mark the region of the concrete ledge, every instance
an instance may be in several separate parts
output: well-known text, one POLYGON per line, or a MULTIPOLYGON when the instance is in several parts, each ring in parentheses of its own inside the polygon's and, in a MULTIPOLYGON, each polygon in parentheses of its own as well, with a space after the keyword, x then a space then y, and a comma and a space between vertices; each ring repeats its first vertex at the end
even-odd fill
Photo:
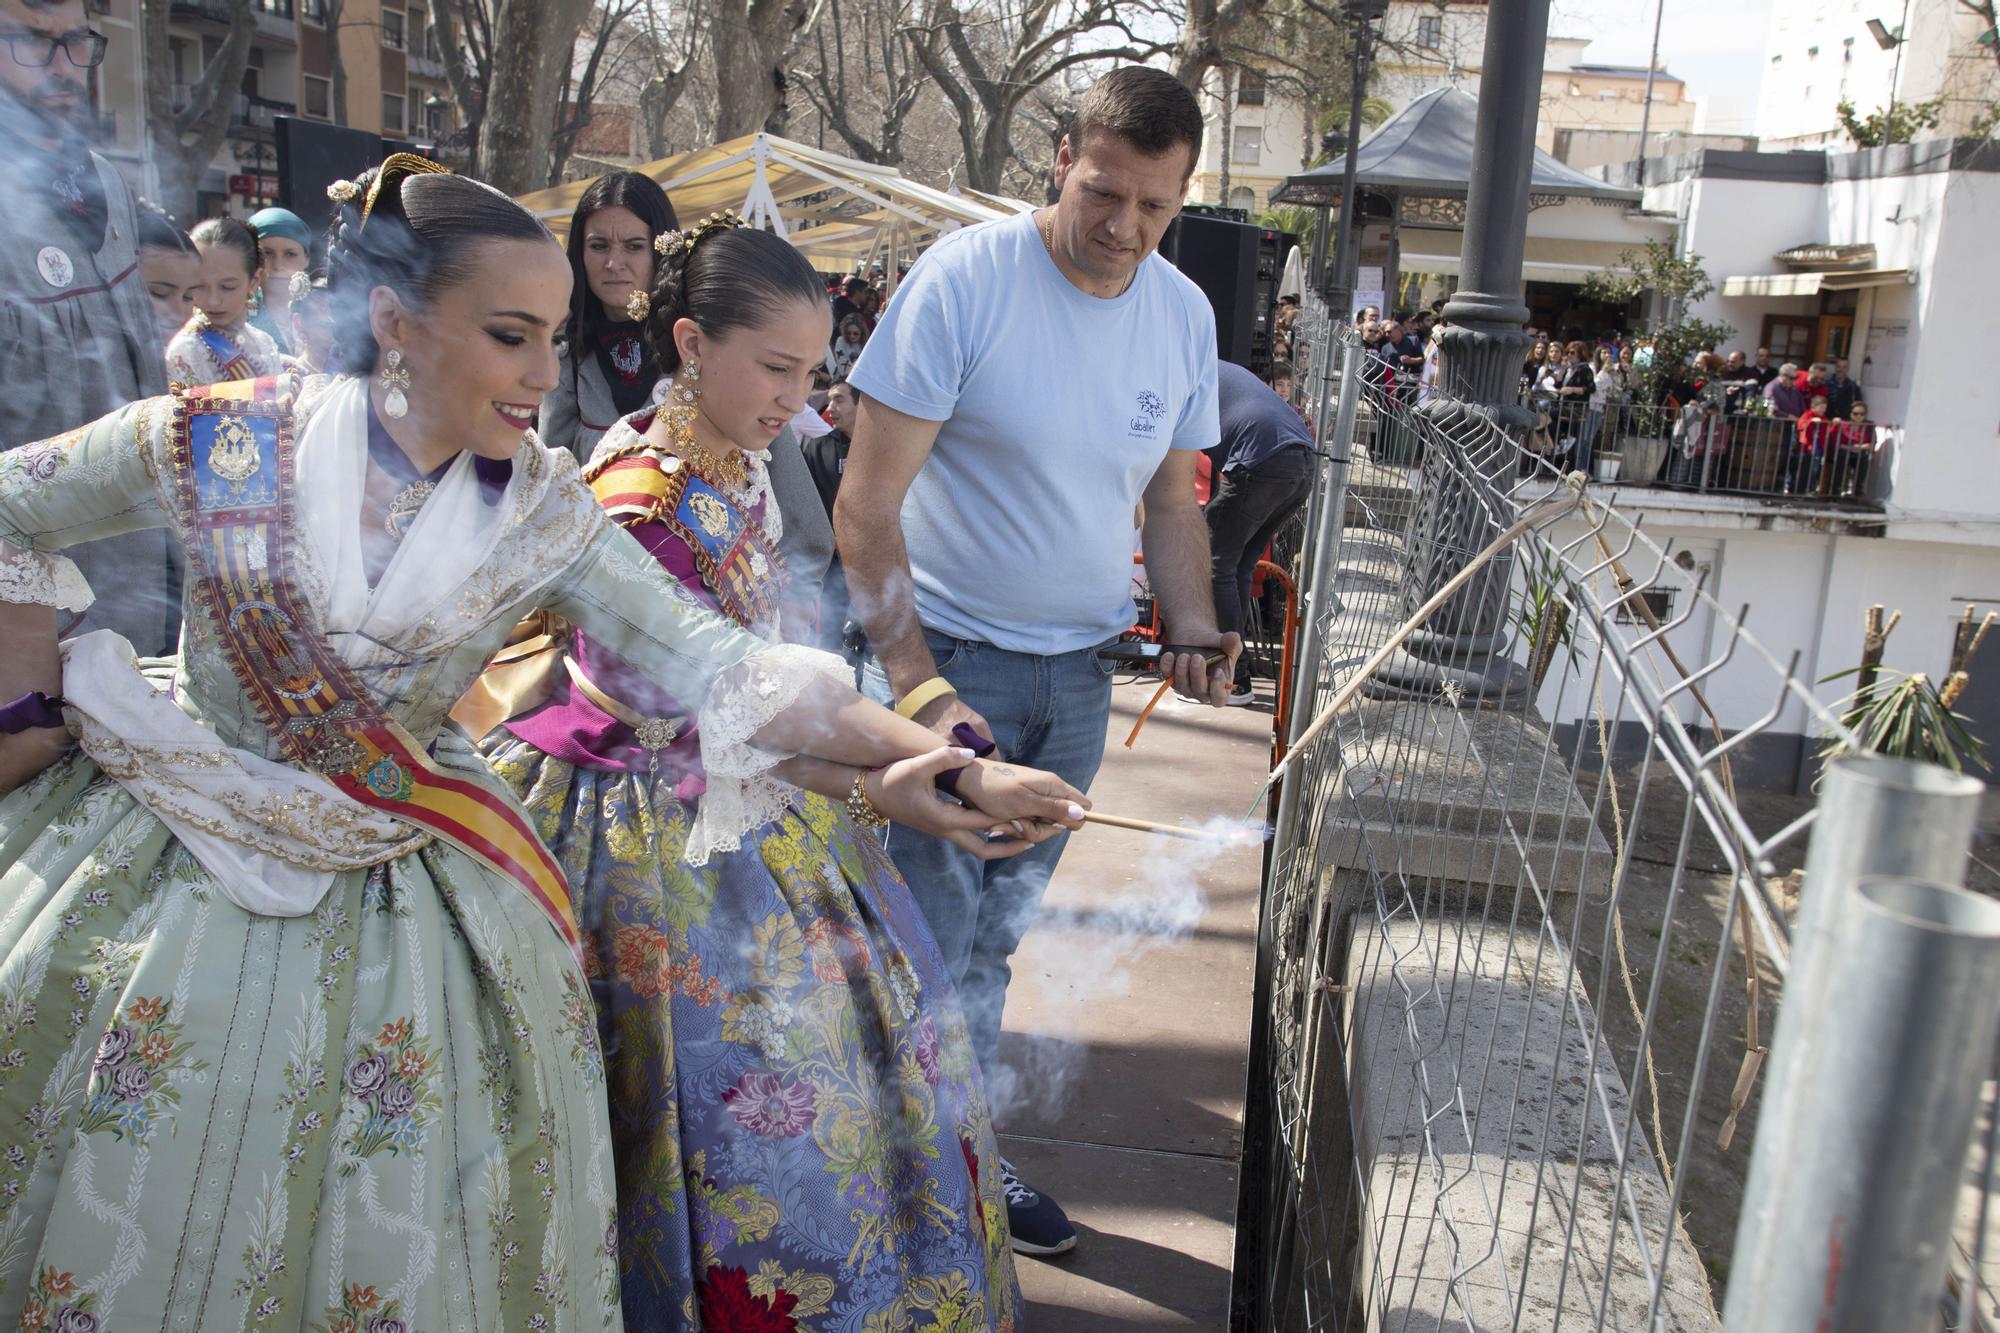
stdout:
POLYGON ((1361 1206, 1357 1295, 1369 1314, 1368 1330, 1590 1327, 1645 1329, 1657 1270, 1661 1327, 1674 1333, 1712 1333, 1720 1328, 1704 1271, 1677 1218, 1670 1216, 1657 1162, 1639 1127, 1607 1048, 1592 1069, 1587 1039, 1596 1019, 1586 998, 1563 990, 1570 959, 1559 943, 1531 938, 1511 946, 1505 933, 1453 918, 1382 923, 1366 910, 1355 915, 1344 980, 1351 989, 1343 1017, 1353 1138, 1367 1194, 1361 1206), (1629 1149, 1621 1186, 1616 1142, 1629 1133, 1629 1149))
POLYGON ((1336 866, 1461 885, 1471 890, 1536 883, 1547 893, 1573 894, 1584 884, 1596 892, 1607 889, 1613 868, 1612 849, 1576 790, 1561 750, 1551 747, 1549 729, 1537 714, 1463 709, 1416 701, 1365 701, 1339 727, 1345 765, 1341 805, 1322 842, 1322 855, 1336 866))

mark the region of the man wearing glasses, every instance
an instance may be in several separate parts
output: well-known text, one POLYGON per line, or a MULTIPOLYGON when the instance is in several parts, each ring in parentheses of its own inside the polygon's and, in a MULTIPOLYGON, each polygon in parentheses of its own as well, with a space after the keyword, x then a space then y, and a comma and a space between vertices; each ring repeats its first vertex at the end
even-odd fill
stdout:
MULTIPOLYGON (((0 0, 0 176, 9 190, 0 215, 0 448, 10 449, 81 426, 135 399, 165 392, 165 367, 150 302, 137 271, 137 227, 132 194, 113 165, 91 152, 83 132, 92 117, 88 72, 104 60, 106 38, 88 27, 82 0, 0 0)), ((155 528, 87 544, 72 551, 98 598, 77 629, 111 628, 125 635, 142 656, 172 652, 178 633, 178 575, 165 531, 155 528)))

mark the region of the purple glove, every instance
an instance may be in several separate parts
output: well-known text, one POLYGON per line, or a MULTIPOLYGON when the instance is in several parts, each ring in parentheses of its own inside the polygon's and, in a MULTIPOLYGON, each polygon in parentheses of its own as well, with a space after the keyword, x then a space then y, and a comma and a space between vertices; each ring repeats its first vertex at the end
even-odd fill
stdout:
POLYGON ((64 726, 61 698, 38 691, 30 691, 0 708, 0 733, 13 734, 32 729, 64 726))

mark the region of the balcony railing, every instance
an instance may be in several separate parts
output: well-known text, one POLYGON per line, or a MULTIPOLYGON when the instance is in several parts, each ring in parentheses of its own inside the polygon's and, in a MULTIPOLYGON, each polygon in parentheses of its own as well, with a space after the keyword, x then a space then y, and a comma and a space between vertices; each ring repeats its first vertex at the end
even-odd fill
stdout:
MULTIPOLYGON (((1537 417, 1527 442, 1530 450, 1559 472, 1584 471, 1597 483, 1759 499, 1789 506, 1837 506, 1879 511, 1890 496, 1893 467, 1903 429, 1890 423, 1811 420, 1802 432, 1800 419, 1749 412, 1728 412, 1702 401, 1679 409, 1614 401, 1598 407, 1536 391, 1520 399, 1537 417)), ((1370 455, 1378 462, 1415 465, 1416 441, 1387 423, 1395 415, 1377 410, 1364 427, 1370 455)), ((1378 380, 1367 385, 1366 399, 1381 407, 1390 395, 1402 402, 1415 399, 1415 384, 1386 385, 1378 380)))
POLYGON ((412 50, 406 57, 407 74, 411 77, 442 81, 446 77, 444 65, 442 61, 427 54, 419 54, 412 50))
POLYGON ((1541 423, 1532 437, 1535 447, 1598 479, 1620 484, 1813 503, 1879 508, 1888 494, 1893 453, 1902 432, 1886 423, 1807 419, 1748 412, 1729 412, 1699 401, 1678 410, 1616 401, 1594 409, 1586 403, 1532 395, 1527 401, 1541 423))
POLYGON ((296 103, 239 94, 232 109, 230 121, 231 130, 247 128, 272 129, 278 115, 293 115, 297 113, 296 103))

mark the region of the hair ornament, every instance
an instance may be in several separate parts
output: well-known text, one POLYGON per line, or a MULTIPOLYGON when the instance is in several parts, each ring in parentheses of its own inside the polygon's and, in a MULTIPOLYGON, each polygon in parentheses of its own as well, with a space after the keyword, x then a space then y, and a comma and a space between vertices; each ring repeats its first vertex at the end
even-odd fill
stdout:
POLYGON ((348 203, 360 195, 362 189, 354 180, 338 179, 328 185, 325 192, 328 199, 336 203, 348 203))
POLYGON ((385 187, 394 179, 399 190, 402 179, 413 175, 432 174, 450 174, 447 168, 430 159, 409 152, 396 152, 385 159, 368 189, 356 231, 364 229, 385 187))
POLYGON ((676 231, 666 231, 659 234, 654 243, 656 251, 663 257, 671 258, 690 254, 698 243, 713 234, 745 225, 741 217, 732 209, 712 213, 692 227, 676 231))

